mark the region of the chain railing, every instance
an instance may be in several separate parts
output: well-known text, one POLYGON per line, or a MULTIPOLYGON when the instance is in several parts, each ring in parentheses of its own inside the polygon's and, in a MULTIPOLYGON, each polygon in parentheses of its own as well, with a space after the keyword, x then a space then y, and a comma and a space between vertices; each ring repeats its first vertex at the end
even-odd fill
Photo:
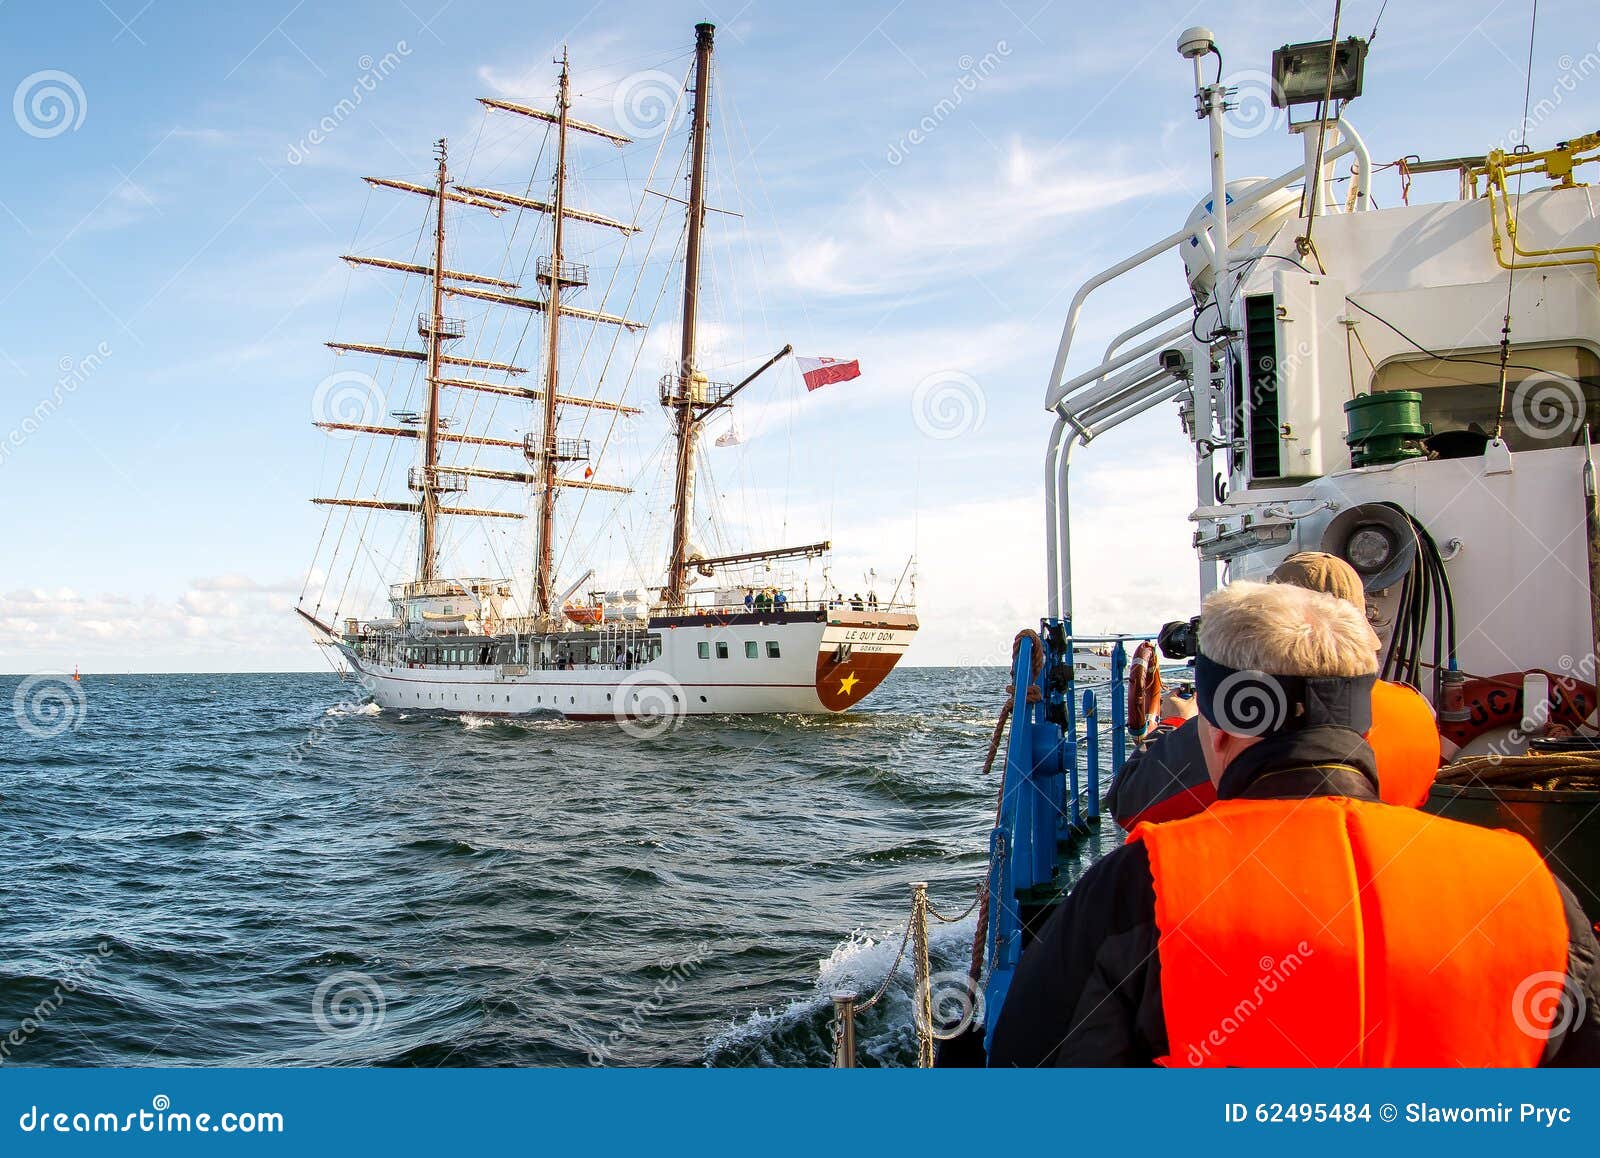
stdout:
MULTIPOLYGON (((941 1033, 934 1024, 930 957, 929 918, 944 924, 958 923, 973 913, 986 895, 981 881, 972 901, 960 914, 948 915, 938 910, 929 900, 927 882, 911 882, 912 903, 899 948, 883 979, 871 997, 862 1002, 855 991, 842 991, 831 994, 834 1005, 834 1067, 855 1068, 857 1064, 855 1018, 880 1002, 894 983, 909 946, 913 971, 913 1020, 918 1042, 918 1068, 930 1068, 934 1065, 936 1042, 951 1040, 965 1030, 971 1019, 969 1015, 955 1033, 941 1033)), ((967 983, 967 1001, 976 1003, 978 978, 969 976, 967 983)))

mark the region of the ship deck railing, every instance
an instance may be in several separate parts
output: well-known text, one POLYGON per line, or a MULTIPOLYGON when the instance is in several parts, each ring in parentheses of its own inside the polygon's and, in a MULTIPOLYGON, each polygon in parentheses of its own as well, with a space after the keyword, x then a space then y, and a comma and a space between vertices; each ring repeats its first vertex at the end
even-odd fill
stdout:
MULTIPOLYGON (((1189 224, 1092 276, 1080 286, 1069 305, 1045 394, 1044 407, 1057 415, 1045 453, 1047 613, 1051 618, 1071 617, 1070 514, 1068 483, 1073 447, 1087 442, 1156 406, 1191 393, 1196 372, 1168 362, 1163 352, 1192 338, 1194 299, 1188 294, 1112 337, 1099 364, 1064 380, 1085 303, 1092 294, 1155 259, 1193 243, 1208 264, 1214 255, 1210 222, 1189 224)), ((1326 149, 1324 165, 1353 154, 1356 162, 1355 209, 1371 210, 1370 183, 1373 171, 1369 152, 1353 125, 1339 117, 1340 140, 1326 149)), ((1266 180, 1226 204, 1229 221, 1244 220, 1248 211, 1276 193, 1304 181, 1313 164, 1309 159, 1276 178, 1266 180)), ((1211 440, 1209 405, 1194 407, 1192 438, 1198 442, 1211 440)), ((1259 248, 1230 246, 1227 256, 1230 267, 1264 252, 1259 248)))
POLYGON ((477 577, 453 579, 416 580, 390 584, 390 599, 402 600, 418 598, 456 596, 466 597, 470 594, 496 590, 506 585, 506 580, 477 577))
POLYGON ((395 661, 406 668, 423 669, 497 669, 502 676, 521 676, 537 671, 600 671, 631 670, 647 666, 660 657, 658 653, 652 656, 635 656, 631 667, 623 661, 576 661, 560 666, 556 661, 532 659, 509 662, 494 658, 487 662, 471 661, 416 661, 400 657, 395 661))
POLYGON ((1103 794, 1125 767, 1131 739, 1127 723, 1128 646, 1155 637, 1137 633, 1074 635, 1067 620, 1045 620, 1041 632, 1020 635, 1013 654, 1009 738, 1005 750, 999 813, 990 837, 987 888, 991 911, 984 955, 987 1010, 999 1011, 1026 942, 1024 928, 1041 909, 1053 906, 1067 888, 1067 867, 1081 860, 1082 842, 1099 829, 1103 794), (1110 644, 1110 669, 1105 678, 1082 678, 1073 660, 1077 647, 1110 644), (1035 673, 1036 648, 1045 649, 1035 673))
POLYGON ((746 606, 742 601, 735 603, 713 602, 689 603, 665 609, 660 613, 668 615, 691 614, 742 614, 768 610, 790 612, 838 610, 877 611, 905 613, 914 612, 916 608, 915 602, 881 600, 874 605, 864 599, 858 604, 849 599, 786 599, 782 605, 746 606))

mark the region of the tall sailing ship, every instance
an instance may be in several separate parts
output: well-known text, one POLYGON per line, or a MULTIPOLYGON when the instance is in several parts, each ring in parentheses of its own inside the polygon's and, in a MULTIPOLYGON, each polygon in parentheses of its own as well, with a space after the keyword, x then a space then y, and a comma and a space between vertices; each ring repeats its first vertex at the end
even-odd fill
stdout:
POLYGON ((847 592, 825 573, 818 587, 773 574, 773 565, 823 559, 831 542, 714 553, 698 545, 696 514, 697 452, 708 422, 729 416, 734 399, 788 355, 787 345, 737 382, 710 381, 698 346, 707 179, 714 27, 699 24, 692 67, 687 196, 645 191, 683 209, 681 322, 676 366, 659 381, 659 401, 670 425, 671 475, 670 539, 659 581, 603 586, 592 565, 562 587, 557 567, 567 554, 557 508, 564 492, 621 498, 632 488, 596 478, 590 439, 562 436, 561 417, 571 410, 631 421, 641 410, 600 396, 604 370, 592 395, 563 391, 562 323, 595 331, 638 334, 647 324, 568 301, 589 283, 588 265, 568 259, 567 229, 596 227, 630 240, 642 226, 569 204, 569 144, 579 137, 625 147, 629 137, 572 116, 571 74, 563 51, 553 110, 483 97, 490 113, 542 122, 553 159, 549 199, 455 181, 442 139, 432 184, 368 177, 371 186, 430 199, 432 251, 427 264, 367 256, 346 256, 351 264, 426 278, 425 307, 416 320, 421 349, 330 341, 335 352, 411 362, 423 400, 420 411, 396 411, 396 425, 328 420, 316 424, 343 438, 418 445, 407 499, 343 495, 312 500, 331 509, 325 537, 344 538, 359 511, 363 535, 374 511, 415 515, 418 545, 414 575, 388 588, 388 616, 367 619, 323 610, 332 584, 301 598, 297 611, 386 710, 404 708, 476 714, 555 712, 577 719, 670 720, 686 715, 839 712, 854 706, 881 683, 909 646, 918 627, 911 562, 884 598, 868 583, 847 592), (515 277, 458 271, 447 266, 447 204, 494 214, 532 215, 548 224, 549 248, 535 262, 536 295, 523 297, 515 277), (534 519, 531 579, 454 577, 446 566, 445 527, 527 517, 534 519), (542 386, 514 384, 527 368, 461 351, 468 324, 446 314, 447 299, 518 311, 529 324, 516 342, 542 341, 542 386), (520 440, 469 431, 441 402, 461 394, 530 403, 534 416, 520 440), (531 513, 471 505, 464 496, 483 483, 530 495, 531 513), (525 460, 514 467, 478 465, 482 450, 511 451, 525 460))

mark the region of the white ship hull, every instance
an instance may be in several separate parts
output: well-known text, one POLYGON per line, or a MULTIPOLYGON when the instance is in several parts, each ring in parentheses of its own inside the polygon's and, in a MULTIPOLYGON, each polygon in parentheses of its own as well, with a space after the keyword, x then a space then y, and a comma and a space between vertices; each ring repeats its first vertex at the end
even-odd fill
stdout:
MULTIPOLYGON (((641 666, 612 663, 578 663, 571 667, 535 667, 519 664, 385 662, 346 638, 337 643, 344 660, 381 708, 493 715, 556 713, 575 719, 619 719, 734 714, 826 714, 848 710, 878 686, 905 653, 918 627, 912 614, 835 609, 825 613, 740 613, 652 621, 649 634, 660 639, 660 656, 641 666)), ((448 636, 437 640, 448 648, 448 636)))

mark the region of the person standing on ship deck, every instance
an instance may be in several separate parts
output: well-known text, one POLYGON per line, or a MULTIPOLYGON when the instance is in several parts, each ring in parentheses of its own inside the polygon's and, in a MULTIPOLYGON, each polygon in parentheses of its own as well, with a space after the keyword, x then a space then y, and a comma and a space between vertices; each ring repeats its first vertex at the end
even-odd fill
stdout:
POLYGON ((1372 628, 1348 601, 1289 585, 1240 582, 1213 594, 1204 605, 1195 675, 1202 751, 1219 802, 1190 819, 1141 825, 1128 842, 1093 865, 1056 909, 1020 962, 994 1031, 989 1064, 997 1066, 1465 1066, 1600 1065, 1600 947, 1584 910, 1521 836, 1439 818, 1379 800, 1375 755, 1365 739, 1377 664, 1372 628))

